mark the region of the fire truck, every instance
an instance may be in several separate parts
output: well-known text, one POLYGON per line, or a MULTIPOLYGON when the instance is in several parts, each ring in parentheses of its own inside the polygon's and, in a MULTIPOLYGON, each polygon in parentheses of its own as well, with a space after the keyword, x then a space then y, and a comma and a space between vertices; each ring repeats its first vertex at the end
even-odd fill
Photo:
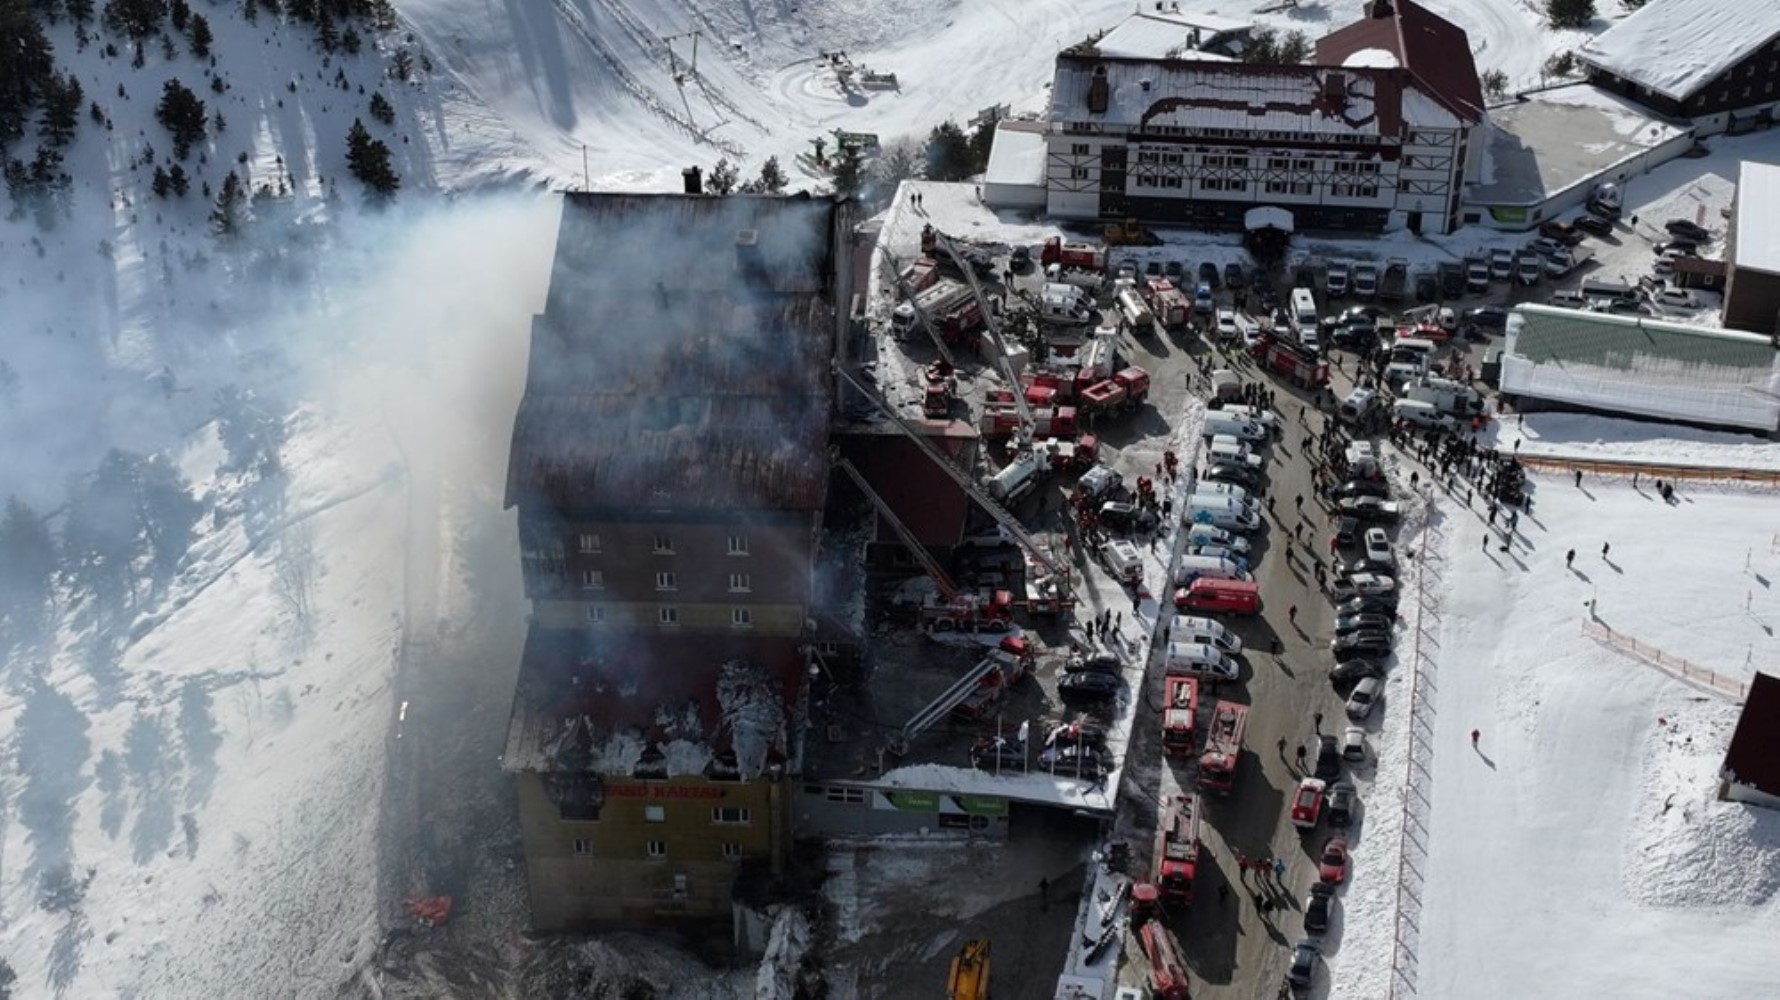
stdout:
POLYGON ((937 261, 924 257, 914 260, 902 273, 902 278, 913 292, 918 293, 933 285, 939 278, 939 267, 937 261))
POLYGON ((1147 399, 1151 384, 1149 373, 1141 367, 1131 366, 1117 372, 1111 377, 1084 388, 1078 394, 1078 408, 1086 415, 1120 411, 1133 408, 1147 399))
POLYGON ((1198 783, 1200 788, 1222 795, 1232 790, 1240 760, 1249 706, 1225 700, 1218 703, 1208 731, 1205 750, 1201 756, 1198 771, 1198 783))
POLYGON ((1183 292, 1167 279, 1153 278, 1147 281, 1144 294, 1157 321, 1169 329, 1180 329, 1188 324, 1192 309, 1191 304, 1183 292))
POLYGON ((1090 244, 1066 243, 1060 237, 1054 236, 1046 241, 1041 251, 1040 264, 1047 267, 1056 263, 1067 269, 1077 269, 1091 271, 1104 271, 1106 264, 1106 248, 1090 244))
POLYGON ((1159 825, 1155 848, 1155 880, 1164 904, 1192 905, 1194 896, 1194 883, 1200 851, 1199 802, 1196 796, 1180 795, 1170 800, 1159 825))
POLYGON ((1199 683, 1196 677, 1170 675, 1165 678, 1165 701, 1162 716, 1164 752, 1171 756, 1191 756, 1196 744, 1196 718, 1199 694, 1199 683))
POLYGON ((1179 945, 1174 936, 1159 920, 1150 920, 1142 926, 1139 936, 1144 952, 1150 963, 1149 975, 1152 995, 1156 1000, 1190 1000, 1189 979, 1180 955, 1179 945))
MULTIPOLYGON (((1073 406, 1047 407, 1029 409, 1031 418, 1030 435, 1038 439, 1073 439, 1078 433, 1077 408, 1073 406)), ((1022 428, 1022 415, 1011 403, 988 399, 980 412, 979 431, 984 438, 994 439, 1013 437, 1022 428)))
POLYGON ((942 359, 928 365, 924 372, 923 415, 931 419, 942 419, 948 417, 955 398, 955 381, 953 366, 942 359))
POLYGON ((1283 376, 1293 384, 1303 388, 1321 388, 1328 385, 1330 378, 1329 363, 1302 347, 1268 333, 1262 336, 1252 350, 1252 354, 1262 367, 1283 376))

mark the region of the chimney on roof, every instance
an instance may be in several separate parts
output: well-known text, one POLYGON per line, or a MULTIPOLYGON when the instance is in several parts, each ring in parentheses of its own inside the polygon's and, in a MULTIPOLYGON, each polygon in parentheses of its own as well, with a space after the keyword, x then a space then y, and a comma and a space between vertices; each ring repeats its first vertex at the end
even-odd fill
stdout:
POLYGON ((699 166, 695 165, 686 168, 682 171, 683 177, 684 193, 690 195, 702 194, 702 171, 699 166))
POLYGON ((1391 0, 1370 0, 1365 6, 1365 14, 1370 19, 1382 19, 1396 16, 1391 0))
POLYGON ((1089 86, 1087 101, 1089 113, 1104 114, 1108 110, 1110 94, 1110 85, 1105 65, 1096 65, 1089 86))

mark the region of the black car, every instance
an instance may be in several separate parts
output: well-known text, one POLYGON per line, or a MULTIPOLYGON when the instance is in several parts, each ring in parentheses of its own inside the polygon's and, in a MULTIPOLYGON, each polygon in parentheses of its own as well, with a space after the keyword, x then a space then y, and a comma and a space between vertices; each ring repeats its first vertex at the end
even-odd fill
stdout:
POLYGON ((1349 576, 1360 574, 1371 574, 1395 577, 1398 570, 1394 563, 1383 560, 1368 558, 1359 558, 1350 562, 1344 563, 1337 567, 1336 571, 1338 575, 1349 576))
POLYGON ((1216 290, 1221 286, 1221 274, 1218 266, 1215 262, 1207 261, 1200 265, 1198 273, 1199 282, 1208 285, 1211 289, 1216 290))
POLYGON ((1479 328, 1500 331, 1505 329, 1509 311, 1502 307, 1486 306, 1467 310, 1464 315, 1466 320, 1471 326, 1479 328))
POLYGON ((1012 249, 1009 260, 1009 268, 1018 273, 1025 273, 1032 268, 1032 260, 1030 248, 1020 244, 1012 249))
POLYGON ((1576 229, 1593 236, 1604 237, 1611 235, 1613 231, 1612 223, 1606 219, 1591 213, 1585 213, 1572 222, 1576 229))
POLYGON ((1653 252, 1659 256, 1672 251, 1678 255, 1694 257, 1698 257, 1698 244, 1690 240, 1678 239, 1663 242, 1653 245, 1653 252))
POLYGON ((1225 265, 1223 272, 1223 280, 1225 285, 1232 289, 1239 289, 1244 285, 1245 275, 1241 263, 1232 262, 1225 265))
POLYGON ((1231 462, 1216 462, 1209 466, 1201 478, 1209 482, 1227 483, 1251 488, 1257 485, 1259 478, 1259 472, 1245 465, 1231 462))
POLYGON ((1366 614, 1380 614, 1394 616, 1399 605, 1394 592, 1385 594, 1356 596, 1346 600, 1337 605, 1335 613, 1339 616, 1366 614))
POLYGON ((1320 935, 1328 931, 1332 912, 1335 886, 1320 881, 1311 885, 1305 904, 1303 926, 1306 933, 1320 935))
POLYGON ((1620 218, 1623 210, 1619 205, 1595 199, 1591 199, 1586 206, 1587 213, 1609 220, 1616 220, 1620 218))
POLYGON ((1093 673, 1108 674, 1116 676, 1122 673, 1125 664, 1116 656, 1109 654, 1098 654, 1085 657, 1072 657, 1064 664, 1065 673, 1093 673))
POLYGON ((1383 499, 1390 497, 1390 488, 1383 480, 1367 480, 1355 479, 1343 483, 1332 489, 1332 494, 1337 500, 1358 497, 1375 497, 1383 499))
POLYGON ((1045 740, 1046 746, 1068 747, 1073 746, 1086 746, 1098 749, 1105 746, 1107 734, 1106 727, 1093 721, 1079 719, 1056 726, 1048 733, 1045 740))
POLYGON ((1357 790, 1353 784, 1345 780, 1333 784, 1328 788, 1324 813, 1330 825, 1339 828, 1344 828, 1350 825, 1357 798, 1357 790))
POLYGON ((1394 617, 1380 613, 1362 613, 1351 615, 1343 615, 1336 618, 1334 625, 1337 636, 1363 631, 1390 631, 1394 626, 1394 617))
POLYGON ((1399 510, 1396 504, 1378 497, 1368 496, 1343 498, 1338 504, 1338 508, 1341 513, 1367 522, 1395 522, 1399 516, 1399 510))
POLYGON ((1316 760, 1313 773, 1319 780, 1330 781, 1339 776, 1342 759, 1337 738, 1331 734, 1324 734, 1319 737, 1316 760))
POLYGON ((1353 517, 1342 517, 1337 520, 1336 534, 1337 544, 1341 547, 1350 547, 1358 543, 1360 536, 1360 523, 1358 519, 1353 517))
POLYGON ((1329 335, 1330 341, 1337 346, 1352 350, 1364 348, 1378 340, 1378 328, 1369 320, 1361 319, 1346 322, 1333 330, 1329 335))
POLYGON ((1305 939, 1299 941, 1294 948, 1286 977, 1287 983, 1296 991, 1308 990, 1314 983, 1315 964, 1319 953, 1316 941, 1305 939))
POLYGON ((1388 654, 1394 646, 1392 634, 1388 631, 1371 630, 1348 633, 1339 636, 1330 643, 1331 650, 1338 658, 1358 654, 1388 654))
POLYGON ((1116 675, 1084 671, 1064 674, 1057 682, 1058 695, 1064 702, 1089 703, 1105 703, 1118 697, 1121 686, 1120 678, 1116 675))
POLYGON ((985 739, 977 740, 970 750, 970 762, 974 768, 989 771, 1020 771, 1026 768, 1026 754, 1022 745, 1007 739, 985 739))
POLYGON ((1068 776, 1097 777, 1101 774, 1106 762, 1102 754, 1093 748, 1081 746, 1046 749, 1039 756, 1039 767, 1056 775, 1068 776))
POLYGON ((1701 243, 1709 242, 1712 238, 1711 232, 1691 221, 1684 219, 1673 219, 1665 223, 1665 231, 1671 235, 1701 243))
POLYGON ((1379 660, 1361 657, 1340 661, 1330 672, 1330 682, 1335 685, 1354 683, 1369 677, 1382 677, 1387 670, 1379 660))

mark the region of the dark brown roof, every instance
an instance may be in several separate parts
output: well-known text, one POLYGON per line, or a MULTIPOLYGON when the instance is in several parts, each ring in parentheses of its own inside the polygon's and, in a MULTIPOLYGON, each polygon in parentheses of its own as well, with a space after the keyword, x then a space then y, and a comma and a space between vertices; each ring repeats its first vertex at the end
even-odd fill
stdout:
POLYGON ((565 197, 546 309, 534 322, 526 392, 514 424, 505 503, 544 502, 564 511, 646 508, 660 510, 821 509, 827 483, 826 439, 832 396, 829 368, 834 343, 837 208, 831 200, 789 197, 570 194, 565 197))
POLYGON ((1369 49, 1381 49, 1393 53, 1399 65, 1433 98, 1455 115, 1468 122, 1480 122, 1484 108, 1483 92, 1465 31, 1409 0, 1374 0, 1366 6, 1366 17, 1317 40, 1315 58, 1318 64, 1339 66, 1356 53, 1369 49))
POLYGON ((1751 786, 1769 794, 1780 795, 1780 678, 1758 672, 1751 681, 1745 703, 1725 757, 1724 769, 1735 783, 1751 786))
MULTIPOLYGON (((964 490, 911 441, 897 432, 847 434, 837 440, 843 455, 850 459, 903 523, 924 545, 950 547, 959 544, 972 501, 964 490)), ((910 421, 930 432, 929 443, 954 459, 957 468, 974 469, 977 435, 968 424, 910 421)), ((900 538, 888 524, 879 524, 876 541, 899 542, 900 538)))

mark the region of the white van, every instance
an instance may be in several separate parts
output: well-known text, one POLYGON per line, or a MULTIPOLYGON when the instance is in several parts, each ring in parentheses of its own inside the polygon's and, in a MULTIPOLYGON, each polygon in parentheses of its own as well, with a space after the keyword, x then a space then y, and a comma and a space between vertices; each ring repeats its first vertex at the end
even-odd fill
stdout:
POLYGON ((1242 415, 1229 414, 1223 410, 1207 411, 1202 430, 1202 435, 1208 437, 1220 435, 1226 435, 1246 441, 1264 441, 1271 437, 1269 430, 1260 423, 1242 415))
POLYGON ((1251 504, 1255 502, 1247 488, 1233 483, 1201 481, 1194 486, 1194 496, 1226 496, 1245 501, 1251 504))
POLYGON ((1236 437, 1227 435, 1214 435, 1209 440, 1206 451, 1208 459, 1212 461, 1222 461, 1237 462, 1253 468, 1259 468, 1263 463, 1262 458, 1254 453, 1246 444, 1236 437))
POLYGON ((1243 648, 1242 639, 1222 623, 1212 618, 1190 616, 1180 616, 1173 619, 1170 629, 1170 640, 1199 645, 1212 645, 1229 655, 1239 655, 1243 648))
POLYGON ((1290 316, 1293 326, 1302 336, 1303 331, 1317 331, 1319 318, 1313 293, 1309 288, 1293 288, 1290 299, 1291 309, 1290 316))
POLYGON ((987 481, 987 490, 993 498, 1004 503, 1014 503, 1034 488, 1044 467, 1036 456, 1029 455, 1008 464, 987 481))
POLYGON ((1175 572, 1175 585, 1188 587, 1194 579, 1204 578, 1252 581, 1253 577, 1242 564, 1234 559, 1210 556, 1182 556, 1177 564, 1175 572))
POLYGON ((1393 412, 1396 417, 1412 425, 1425 428, 1437 428, 1451 430, 1456 428, 1456 422, 1452 416, 1431 403, 1412 399, 1400 399, 1393 405, 1393 412))
POLYGON ((1136 546, 1130 541, 1123 539, 1111 539, 1102 545, 1100 552, 1101 560, 1110 572, 1118 579, 1124 582, 1137 582, 1142 578, 1143 566, 1141 556, 1136 546))
POLYGON ((1246 405, 1225 405, 1217 410, 1211 412, 1244 417, 1254 421, 1271 430, 1277 430, 1280 426, 1278 414, 1269 409, 1246 405))
POLYGON ((1076 324, 1088 322, 1092 315, 1089 298, 1078 288, 1072 285, 1060 283, 1050 283, 1043 286, 1040 294, 1038 318, 1041 322, 1065 324, 1076 324))
POLYGON ((1189 545, 1212 545, 1225 547, 1237 553, 1246 555, 1251 548, 1248 539, 1224 529, 1208 523, 1193 523, 1190 514, 1190 508, 1186 508, 1183 519, 1188 525, 1185 539, 1189 545))
POLYGON ((1192 499, 1187 508, 1187 518, 1196 525, 1210 525, 1232 532, 1249 533, 1260 529, 1261 521, 1259 513, 1247 504, 1227 497, 1208 496, 1192 499))
POLYGON ((1377 394, 1374 390, 1364 387, 1356 387, 1343 400, 1338 409, 1338 417, 1347 421, 1358 421, 1370 413, 1374 407, 1377 394))
POLYGON ((1391 360, 1396 361, 1416 360, 1425 361, 1432 358, 1438 350, 1438 346, 1433 340, 1408 336, 1397 336, 1393 342, 1391 348, 1391 360))
POLYGON ((1203 677, 1211 680, 1232 681, 1239 677, 1239 668, 1236 662, 1211 643, 1169 642, 1165 659, 1165 672, 1170 675, 1186 675, 1203 677))

